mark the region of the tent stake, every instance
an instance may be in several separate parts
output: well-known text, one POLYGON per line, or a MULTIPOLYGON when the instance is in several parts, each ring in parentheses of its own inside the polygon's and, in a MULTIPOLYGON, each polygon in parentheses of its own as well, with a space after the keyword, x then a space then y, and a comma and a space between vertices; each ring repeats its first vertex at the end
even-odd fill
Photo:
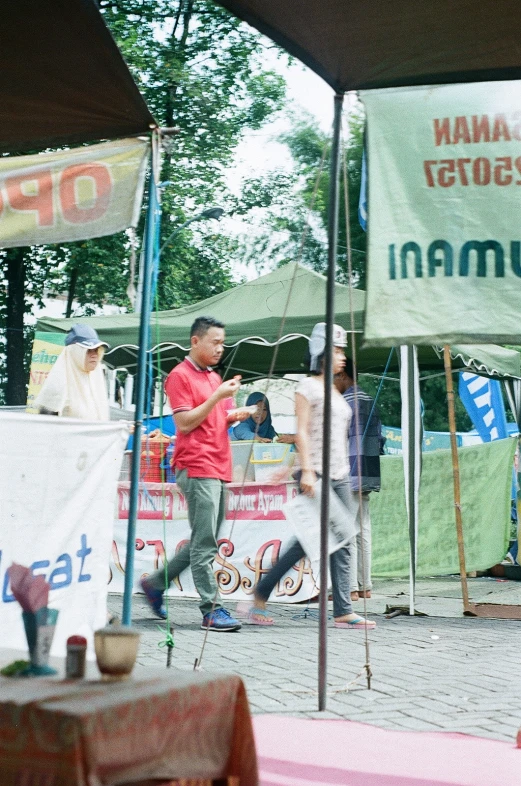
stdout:
POLYGON ((469 604, 468 587, 465 560, 463 531, 461 509, 460 484, 459 459, 457 449, 455 411, 450 349, 449 345, 444 345, 444 360, 446 383, 450 437, 452 457, 454 492, 454 501, 459 562, 464 613, 469 611, 469 604))

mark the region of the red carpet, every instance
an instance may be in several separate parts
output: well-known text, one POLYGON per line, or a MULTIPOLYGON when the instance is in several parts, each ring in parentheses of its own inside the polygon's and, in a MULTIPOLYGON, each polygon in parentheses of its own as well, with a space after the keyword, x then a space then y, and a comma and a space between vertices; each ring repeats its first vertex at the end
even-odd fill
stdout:
POLYGON ((515 739, 510 743, 475 737, 457 733, 390 731, 368 725, 347 721, 301 719, 274 715, 254 716, 254 726, 260 773, 260 786, 453 786, 521 786, 521 749, 515 748, 515 739))

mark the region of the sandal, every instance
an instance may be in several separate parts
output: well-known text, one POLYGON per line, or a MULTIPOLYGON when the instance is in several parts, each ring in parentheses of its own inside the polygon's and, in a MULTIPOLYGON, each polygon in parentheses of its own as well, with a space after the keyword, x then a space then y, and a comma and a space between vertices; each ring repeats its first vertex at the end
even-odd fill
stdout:
POLYGON ((263 626, 268 626, 274 624, 273 618, 269 616, 267 610, 255 606, 255 602, 250 600, 240 601, 237 604, 235 613, 237 618, 241 619, 248 624, 263 626))
POLYGON ((252 607, 248 613, 247 622, 252 625, 267 626, 271 626, 275 623, 272 617, 270 617, 266 609, 252 607))
POLYGON ((374 629, 376 626, 376 622, 359 617, 355 617, 354 619, 349 621, 339 622, 335 621, 334 624, 335 628, 352 629, 374 629))

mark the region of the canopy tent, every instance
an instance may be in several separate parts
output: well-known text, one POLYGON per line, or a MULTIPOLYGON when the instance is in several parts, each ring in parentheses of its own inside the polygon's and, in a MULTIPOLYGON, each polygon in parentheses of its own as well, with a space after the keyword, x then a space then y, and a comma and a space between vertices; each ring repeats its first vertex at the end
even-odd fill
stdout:
POLYGON ((0 152, 33 151, 45 148, 147 133, 157 125, 137 87, 125 62, 105 24, 94 0, 53 0, 52 5, 38 0, 8 0, 2 4, 2 19, 0 27, 0 152))
POLYGON ((374 0, 369 4, 364 0, 299 0, 298 5, 292 0, 216 0, 223 6, 270 38, 317 73, 337 92, 396 86, 521 78, 521 48, 516 23, 519 12, 518 0, 483 0, 479 3, 469 0, 393 0, 374 0))
MULTIPOLYGON (((446 0, 419 4, 398 0, 390 6, 382 0, 371 3, 325 0, 317 7, 315 0, 300 0, 297 14, 291 0, 226 0, 220 4, 246 19, 313 68, 340 94, 349 89, 456 81, 514 78, 519 76, 520 47, 515 24, 517 5, 514 0, 486 0, 478 6, 468 0, 446 0)), ((93 0, 57 0, 49 20, 47 5, 36 0, 30 0, 18 10, 13 0, 4 16, 16 17, 16 24, 8 26, 11 39, 4 42, 3 97, 11 111, 3 114, 0 149, 18 150, 48 145, 84 141, 132 133, 129 127, 116 131, 118 124, 136 126, 135 134, 148 111, 134 105, 131 95, 115 103, 105 72, 98 82, 91 63, 76 59, 76 43, 84 47, 98 23, 89 24, 89 13, 97 14, 93 0), (75 65, 90 77, 83 83, 84 93, 74 89, 75 65), (70 34, 84 18, 88 23, 74 41, 69 43, 70 34), (25 113, 39 130, 32 135, 22 118, 25 113), (28 46, 24 32, 28 26, 33 33, 33 47, 28 46), (11 86, 16 84, 19 79, 23 89, 16 91, 12 101, 11 86), (20 66, 19 52, 24 51, 24 66, 20 66), (35 84, 41 85, 41 92, 32 89, 35 84), (51 44, 44 42, 46 30, 51 44), (35 107, 43 110, 33 117, 35 107), (38 124, 40 113, 46 120, 38 124)), ((326 364, 328 379, 331 375, 332 325, 334 317, 334 279, 338 209, 339 144, 341 96, 335 99, 335 120, 331 160, 328 282, 325 314, 327 323, 326 364)), ((325 709, 326 680, 325 647, 327 615, 325 592, 321 597, 319 657, 319 709, 325 709)), ((328 494, 323 494, 321 569, 326 572, 328 494)), ((146 337, 148 294, 144 288, 141 338, 146 337)), ((324 435, 329 440, 330 401, 326 399, 324 435)), ((139 341, 139 372, 143 377, 145 341, 139 341)), ((131 573, 133 549, 127 551, 127 574, 131 573)), ((324 450, 324 476, 328 476, 328 450, 324 450)), ((140 415, 136 412, 136 442, 140 435, 140 415)), ((135 517, 134 509, 129 516, 129 542, 133 541, 130 520, 135 517)), ((103 60, 103 68, 114 66, 116 60, 103 60)), ((95 63, 97 52, 90 51, 91 60, 95 63)), ((132 467, 137 476, 137 458, 132 467)), ((152 256, 147 254, 147 269, 152 256)))
MULTIPOLYGON (((326 278, 296 263, 292 263, 260 277, 192 305, 169 311, 158 312, 152 316, 152 343, 159 332, 158 346, 162 371, 169 371, 189 350, 189 328, 197 316, 207 314, 222 320, 226 325, 226 349, 222 367, 229 373, 243 373, 245 378, 266 375, 272 361, 275 343, 279 343, 275 373, 305 373, 303 361, 308 338, 315 323, 324 320, 326 292, 326 278), (286 313, 282 331, 282 317, 286 313)), ((139 314, 122 314, 113 316, 100 316, 80 319, 96 329, 102 339, 111 345, 104 359, 113 368, 126 367, 131 373, 135 371, 138 342, 139 314)), ((452 346, 452 357, 457 368, 467 368, 489 376, 521 377, 521 355, 516 351, 493 345, 452 346)), ((389 352, 385 349, 374 349, 363 351, 359 349, 357 355, 359 371, 378 373, 384 368, 389 352)), ((336 320, 346 328, 350 325, 349 287, 335 284, 336 320)), ((430 347, 419 347, 419 365, 426 369, 443 369, 441 353, 430 347)), ((36 330, 44 332, 67 332, 78 319, 44 319, 38 321, 36 330)), ((354 289, 352 293, 355 328, 359 341, 363 324, 365 292, 354 289)), ((397 370, 397 357, 395 353, 389 370, 397 370)))
MULTIPOLYGON (((328 383, 332 382, 332 325, 335 318, 334 294, 339 206, 339 144, 343 95, 348 90, 520 78, 521 74, 521 45, 514 29, 519 5, 513 0, 485 0, 477 5, 470 0, 430 0, 420 3, 404 0, 389 3, 384 0, 376 0, 369 4, 360 0, 323 0, 318 7, 314 0, 300 0, 297 12, 292 0, 216 0, 221 4, 268 36, 311 68, 335 90, 333 130, 330 163, 330 185, 328 219, 328 292, 326 310, 326 338, 325 369, 328 383)), ((327 607, 324 593, 320 603, 319 646, 319 709, 325 710, 327 689, 326 670, 327 607)), ((463 588, 466 582, 463 554, 463 537, 459 520, 459 504, 456 498, 457 475, 457 455, 454 430, 451 426, 451 440, 453 449, 456 517, 461 556, 460 567, 463 588)), ((321 573, 327 572, 327 549, 328 493, 323 495, 321 522, 321 573)), ((326 396, 324 412, 324 441, 323 476, 328 476, 328 452, 331 410, 330 397, 326 396)), ((449 347, 444 353, 447 385, 451 379, 449 347)), ((449 394, 449 415, 453 416, 452 398, 449 394)), ((370 687, 369 666, 365 663, 370 687)))

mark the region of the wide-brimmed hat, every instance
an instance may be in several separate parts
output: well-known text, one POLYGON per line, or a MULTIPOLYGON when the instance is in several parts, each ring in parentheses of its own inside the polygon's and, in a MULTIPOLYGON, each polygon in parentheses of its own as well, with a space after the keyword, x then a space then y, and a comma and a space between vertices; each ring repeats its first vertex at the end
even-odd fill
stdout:
POLYGON ((89 349, 95 349, 101 346, 108 348, 110 346, 105 342, 101 341, 96 331, 88 325, 82 324, 75 324, 68 333, 65 339, 65 345, 78 344, 89 349))

